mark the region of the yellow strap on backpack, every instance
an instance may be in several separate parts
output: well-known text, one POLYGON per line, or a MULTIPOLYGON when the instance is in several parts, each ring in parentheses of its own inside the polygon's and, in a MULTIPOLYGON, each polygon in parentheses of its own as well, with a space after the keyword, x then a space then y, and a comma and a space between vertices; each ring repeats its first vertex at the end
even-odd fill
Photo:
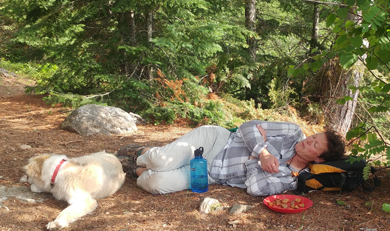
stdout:
MULTIPOLYGON (((316 174, 323 173, 339 173, 346 172, 345 170, 332 166, 321 164, 311 164, 309 165, 310 173, 316 174)), ((320 182, 315 179, 311 179, 306 181, 306 185, 314 189, 318 189, 323 187, 323 186, 320 182)), ((326 191, 340 191, 341 188, 339 187, 327 187, 329 188, 324 188, 321 190, 326 191)))
POLYGON ((324 164, 316 163, 318 164, 309 164, 309 168, 311 173, 315 174, 324 173, 339 173, 346 172, 345 170, 332 166, 324 164))

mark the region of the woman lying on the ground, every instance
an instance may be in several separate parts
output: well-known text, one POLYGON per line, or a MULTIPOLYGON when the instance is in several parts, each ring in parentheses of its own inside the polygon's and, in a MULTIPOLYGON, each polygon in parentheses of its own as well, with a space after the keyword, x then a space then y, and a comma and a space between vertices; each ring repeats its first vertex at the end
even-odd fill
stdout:
POLYGON ((135 145, 128 145, 121 148, 117 154, 122 163, 127 174, 137 179, 138 186, 153 194, 165 194, 189 189, 190 181, 190 161, 194 156, 194 150, 200 147, 204 148, 203 156, 208 163, 209 184, 219 184, 242 188, 246 188, 247 192, 253 196, 267 196, 281 193, 287 190, 295 190, 297 186, 297 175, 303 171, 307 171, 308 164, 314 162, 319 163, 325 161, 340 159, 344 153, 345 146, 341 138, 336 132, 328 130, 323 133, 318 133, 306 138, 299 126, 293 123, 281 122, 269 122, 254 120, 242 124, 235 133, 222 127, 216 126, 201 126, 184 135, 173 142, 161 147, 142 147, 135 145))

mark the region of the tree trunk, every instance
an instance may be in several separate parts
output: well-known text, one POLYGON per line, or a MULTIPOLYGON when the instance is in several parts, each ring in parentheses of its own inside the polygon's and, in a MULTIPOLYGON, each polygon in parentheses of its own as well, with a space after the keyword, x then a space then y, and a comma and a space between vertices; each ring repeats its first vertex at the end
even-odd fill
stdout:
POLYGON ((132 46, 136 46, 136 31, 135 33, 136 29, 135 24, 134 11, 130 11, 129 14, 129 19, 130 23, 129 21, 131 41, 132 46))
MULTIPOLYGON (((129 11, 131 12, 127 12, 126 15, 128 19, 126 21, 129 28, 129 35, 128 35, 130 38, 130 45, 134 47, 137 45, 136 34, 136 28, 135 24, 134 11, 129 11)), ((124 67, 123 70, 126 76, 127 76, 130 78, 135 71, 136 67, 137 68, 135 63, 129 63, 129 61, 125 61, 124 67)), ((125 52, 123 49, 123 53, 125 53, 125 52)), ((123 55, 126 56, 125 54, 123 55)))
MULTIPOLYGON (((358 98, 359 93, 358 89, 354 92, 347 87, 351 86, 358 87, 360 83, 363 78, 363 74, 365 69, 365 66, 361 60, 365 61, 366 55, 363 55, 354 65, 350 70, 345 72, 344 83, 345 87, 341 88, 341 95, 349 96, 353 98, 353 100, 348 101, 343 105, 338 106, 335 114, 331 122, 334 129, 340 133, 340 135, 345 136, 347 132, 348 132, 353 120, 358 98)), ((360 24, 361 12, 358 12, 358 15, 349 14, 347 18, 349 20, 360 24)), ((364 46, 368 47, 368 42, 364 40, 364 46)))
MULTIPOLYGON (((247 29, 252 31, 255 32, 256 28, 256 0, 246 0, 245 11, 245 25, 247 29)), ((249 47, 248 46, 248 51, 252 61, 255 62, 256 60, 256 50, 257 52, 256 45, 256 39, 252 36, 248 38, 247 42, 249 47)))
POLYGON ((147 41, 150 43, 152 39, 153 33, 153 11, 149 10, 151 11, 147 11, 146 16, 146 25, 147 37, 147 41))
POLYGON ((320 12, 319 8, 318 3, 314 3, 313 21, 312 34, 312 36, 310 44, 310 49, 312 49, 316 47, 316 44, 318 44, 318 38, 319 24, 320 12))
POLYGON ((344 87, 340 88, 342 89, 341 96, 349 96, 353 98, 353 100, 350 100, 339 106, 338 107, 335 113, 332 121, 332 125, 335 130, 339 132, 340 135, 345 136, 347 132, 348 132, 353 120, 359 93, 359 89, 354 92, 347 87, 352 86, 358 87, 363 77, 364 68, 365 68, 364 64, 359 60, 349 71, 345 72, 345 76, 344 79, 345 83, 343 83, 344 87))
MULTIPOLYGON (((363 78, 363 75, 365 67, 362 61, 356 62, 354 66, 346 70, 342 68, 339 62, 339 58, 335 57, 323 65, 313 78, 304 87, 304 95, 308 95, 305 98, 310 104, 312 100, 319 103, 322 107, 323 111, 322 115, 318 115, 318 120, 325 120, 327 125, 331 127, 345 137, 353 121, 359 93, 359 91, 354 92, 348 88, 351 86, 358 87, 363 78), (346 102, 342 105, 336 103, 336 100, 345 96, 349 96, 353 99, 346 102)), ((355 17, 350 14, 348 20, 358 23, 359 16, 355 17)), ((360 57, 364 62, 365 56, 360 57)), ((368 47, 367 43, 363 44, 368 47)), ((314 31, 314 25, 313 27, 313 33, 314 31)))
MULTIPOLYGON (((152 46, 151 39, 152 41, 153 35, 153 12, 152 10, 148 10, 146 14, 146 23, 147 39, 148 43, 149 41, 150 46, 152 46)), ((150 65, 149 63, 148 68, 148 73, 147 73, 149 80, 151 80, 153 79, 153 75, 154 69, 151 63, 150 65)))

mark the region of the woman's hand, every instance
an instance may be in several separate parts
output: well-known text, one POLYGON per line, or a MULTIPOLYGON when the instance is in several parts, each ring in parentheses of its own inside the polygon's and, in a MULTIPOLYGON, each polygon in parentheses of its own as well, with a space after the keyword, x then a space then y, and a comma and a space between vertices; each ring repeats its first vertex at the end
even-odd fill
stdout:
POLYGON ((277 158, 271 154, 265 149, 260 153, 259 157, 259 161, 260 159, 262 169, 270 173, 278 173, 279 171, 279 162, 277 158))
POLYGON ((261 135, 262 135, 264 141, 265 143, 267 138, 266 135, 266 131, 262 128, 260 124, 257 124, 256 127, 261 135))
MULTIPOLYGON (((278 159, 271 154, 265 149, 263 149, 263 151, 259 154, 258 159, 260 160, 262 169, 270 173, 278 173, 279 171, 279 164, 278 159)), ((267 139, 266 134, 266 130, 263 129, 260 124, 257 124, 256 127, 263 138, 263 140, 265 143, 267 139)), ((250 159, 255 159, 255 157, 251 156, 250 159)))

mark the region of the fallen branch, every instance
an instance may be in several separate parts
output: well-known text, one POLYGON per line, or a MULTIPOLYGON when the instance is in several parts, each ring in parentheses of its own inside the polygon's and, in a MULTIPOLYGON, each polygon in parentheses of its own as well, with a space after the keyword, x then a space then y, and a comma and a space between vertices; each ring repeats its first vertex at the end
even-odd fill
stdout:
POLYGON ((357 225, 356 225, 354 230, 358 230, 358 226, 359 227, 366 224, 377 220, 381 218, 378 217, 377 218, 364 222, 357 225))
POLYGON ((65 146, 71 143, 82 142, 84 141, 82 140, 75 140, 77 141, 72 141, 61 143, 59 144, 61 145, 65 145, 65 146))
POLYGON ((340 3, 328 2, 319 1, 309 0, 303 0, 306 2, 310 3, 314 3, 326 5, 331 5, 346 6, 344 7, 348 6, 348 5, 340 3))
POLYGON ((114 91, 116 89, 113 90, 109 92, 104 93, 96 95, 87 96, 83 96, 88 99, 89 99, 97 97, 102 97, 106 95, 108 95, 114 91))

